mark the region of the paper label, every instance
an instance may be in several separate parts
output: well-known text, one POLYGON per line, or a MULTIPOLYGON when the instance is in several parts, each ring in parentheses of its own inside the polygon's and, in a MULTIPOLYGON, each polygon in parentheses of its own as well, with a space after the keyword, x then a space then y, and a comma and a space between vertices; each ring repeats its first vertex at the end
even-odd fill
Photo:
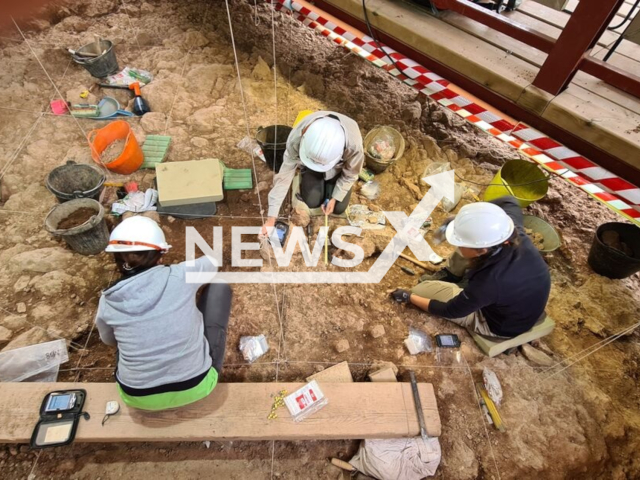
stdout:
POLYGON ((65 424, 61 425, 48 427, 46 432, 44 441, 46 444, 55 443, 59 443, 64 442, 68 440, 70 431, 72 426, 71 424, 65 424))

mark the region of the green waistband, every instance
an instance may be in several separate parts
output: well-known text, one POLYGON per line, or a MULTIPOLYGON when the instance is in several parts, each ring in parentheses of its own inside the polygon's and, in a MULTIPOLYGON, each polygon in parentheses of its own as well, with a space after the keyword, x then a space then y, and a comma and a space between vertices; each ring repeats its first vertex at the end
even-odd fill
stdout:
POLYGON ((134 396, 128 395, 118 386, 119 393, 125 404, 131 407, 144 410, 161 410, 180 407, 197 401, 208 396, 217 384, 218 374, 214 368, 211 368, 208 373, 199 384, 187 390, 142 396, 134 396))

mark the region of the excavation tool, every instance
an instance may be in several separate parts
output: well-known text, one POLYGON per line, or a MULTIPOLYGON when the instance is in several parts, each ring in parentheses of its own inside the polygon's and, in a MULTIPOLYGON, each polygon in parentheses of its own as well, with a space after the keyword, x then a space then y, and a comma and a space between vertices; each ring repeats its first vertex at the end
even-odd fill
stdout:
POLYGON ((413 371, 409 371, 412 389, 413 396, 420 428, 420 434, 422 438, 427 446, 429 438, 427 434, 426 426, 419 394, 417 382, 415 374, 413 371))
POLYGON ((411 262, 427 271, 435 272, 439 270, 439 269, 432 265, 429 265, 425 263, 419 261, 405 254, 401 253, 398 255, 402 258, 411 262))
POLYGON ((140 82, 134 82, 127 86, 125 85, 114 85, 99 83, 98 86, 105 88, 119 89, 130 90, 134 92, 135 98, 134 97, 133 113, 136 115, 141 116, 151 111, 149 106, 146 101, 142 98, 140 88, 140 82))
MULTIPOLYGON (((325 212, 325 226, 326 232, 324 250, 325 263, 326 267, 329 264, 328 259, 328 236, 329 232, 328 223, 328 216, 325 212)), ((325 210, 329 202, 329 200, 325 200, 324 204, 325 210)))
POLYGON ((487 391, 482 383, 476 383, 476 388, 480 396, 480 404, 488 413, 494 425, 498 430, 502 432, 506 431, 503 421, 499 413, 495 404, 491 399, 487 391))
POLYGON ((343 470, 343 479, 347 479, 351 478, 357 474, 357 470, 354 466, 349 463, 344 461, 337 458, 332 458, 331 463, 335 466, 343 470))

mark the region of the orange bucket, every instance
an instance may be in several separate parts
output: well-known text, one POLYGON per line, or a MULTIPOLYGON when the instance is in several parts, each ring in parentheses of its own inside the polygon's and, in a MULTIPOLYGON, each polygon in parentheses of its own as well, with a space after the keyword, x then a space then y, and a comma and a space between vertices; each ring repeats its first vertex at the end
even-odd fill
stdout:
POLYGON ((90 144, 92 157, 95 162, 116 173, 127 175, 132 173, 139 169, 144 160, 144 155, 128 122, 121 120, 116 120, 102 128, 94 130, 88 133, 87 138, 90 144), (118 140, 125 140, 125 145, 119 157, 108 163, 104 164, 101 160, 101 156, 110 144, 118 140))

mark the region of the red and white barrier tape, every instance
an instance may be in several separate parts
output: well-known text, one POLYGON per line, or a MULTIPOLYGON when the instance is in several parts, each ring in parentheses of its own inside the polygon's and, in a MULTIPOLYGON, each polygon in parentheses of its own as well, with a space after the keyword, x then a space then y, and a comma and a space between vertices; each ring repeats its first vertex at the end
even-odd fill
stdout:
POLYGON ((450 82, 405 56, 380 42, 383 52, 372 38, 364 34, 359 37, 328 20, 319 13, 291 0, 277 0, 276 9, 288 9, 303 23, 338 44, 357 54, 401 80, 487 133, 519 150, 526 156, 546 169, 561 176, 567 181, 581 189, 624 217, 640 226, 640 188, 615 175, 538 131, 522 123, 516 125, 448 88, 450 82), (393 58, 395 65, 390 62, 386 54, 393 58))

